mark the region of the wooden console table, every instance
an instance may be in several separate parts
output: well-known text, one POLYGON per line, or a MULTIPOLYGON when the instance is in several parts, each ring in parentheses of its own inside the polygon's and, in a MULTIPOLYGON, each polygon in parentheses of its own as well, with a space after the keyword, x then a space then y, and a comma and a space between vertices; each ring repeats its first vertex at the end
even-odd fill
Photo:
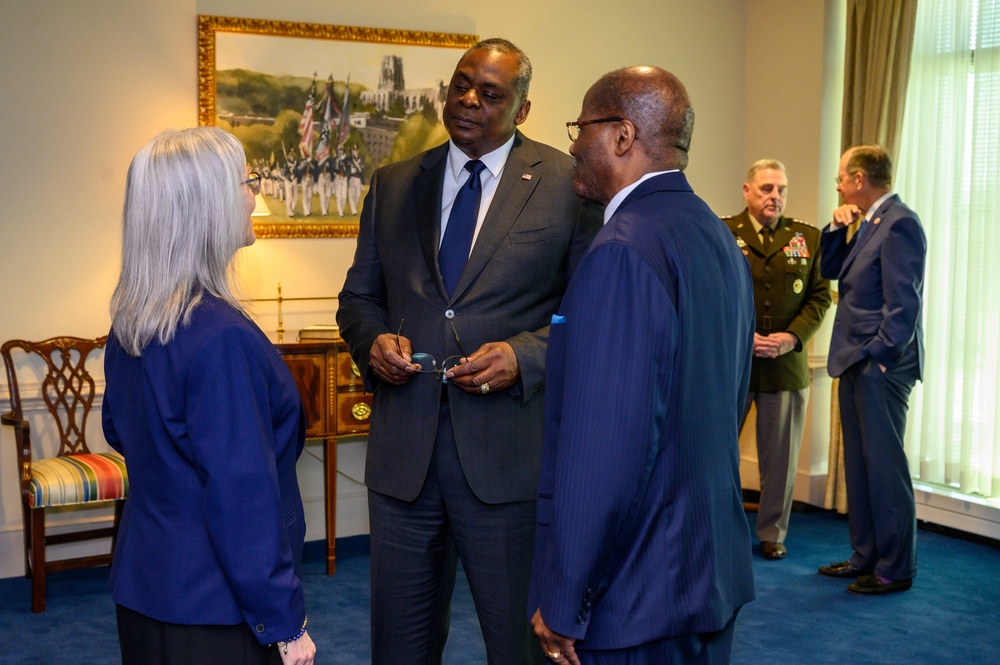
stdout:
POLYGON ((298 387, 304 407, 307 425, 307 438, 324 440, 324 484, 326 515, 327 575, 335 574, 336 545, 337 437, 363 435, 368 432, 372 396, 364 394, 360 375, 347 350, 346 342, 338 338, 329 340, 308 340, 300 342, 276 343, 276 348, 290 369, 298 387))

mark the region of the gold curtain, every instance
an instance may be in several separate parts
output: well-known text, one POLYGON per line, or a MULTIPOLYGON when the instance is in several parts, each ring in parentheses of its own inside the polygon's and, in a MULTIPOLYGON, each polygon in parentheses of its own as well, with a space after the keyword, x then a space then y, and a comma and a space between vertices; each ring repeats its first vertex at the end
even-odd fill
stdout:
POLYGON ((900 140, 913 43, 917 0, 847 0, 847 28, 845 52, 845 76, 841 142, 843 150, 862 143, 875 143, 885 148, 892 159, 896 159, 900 140))
MULTIPOLYGON (((894 162, 898 154, 914 35, 917 0, 848 0, 845 54, 845 75, 841 142, 842 152, 857 144, 878 144, 885 148, 894 162)), ((832 381, 830 450, 824 507, 846 514, 847 506, 838 393, 839 379, 832 381)))

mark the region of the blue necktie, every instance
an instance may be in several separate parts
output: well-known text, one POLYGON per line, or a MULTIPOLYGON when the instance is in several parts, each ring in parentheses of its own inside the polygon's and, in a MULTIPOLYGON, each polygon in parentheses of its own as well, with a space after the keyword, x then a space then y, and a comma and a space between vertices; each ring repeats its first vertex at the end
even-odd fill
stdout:
POLYGON ((856 242, 860 241, 864 234, 870 226, 869 220, 866 217, 862 222, 856 234, 855 241, 856 242))
POLYGON ((439 253, 439 266, 448 295, 452 295, 461 277, 468 259, 478 218, 482 189, 479 174, 486 166, 479 160, 471 160, 463 167, 470 172, 469 178, 459 189, 451 210, 439 253))

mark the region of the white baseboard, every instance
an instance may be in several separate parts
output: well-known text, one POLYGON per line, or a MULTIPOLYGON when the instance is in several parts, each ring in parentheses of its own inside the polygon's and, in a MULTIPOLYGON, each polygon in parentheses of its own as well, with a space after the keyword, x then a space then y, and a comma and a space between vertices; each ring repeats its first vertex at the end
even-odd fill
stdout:
POLYGON ((995 539, 1000 540, 1000 501, 974 497, 918 482, 914 482, 914 490, 918 519, 928 522, 995 539))
MULTIPOLYGON (((812 474, 799 468, 796 474, 796 478, 793 495, 795 501, 818 507, 824 507, 826 474, 812 474)), ((741 461, 740 471, 743 481, 741 486, 745 489, 760 491, 758 466, 756 459, 744 457, 741 461)))
MULTIPOLYGON (((367 502, 367 492, 364 487, 352 488, 346 491, 338 490, 336 534, 338 538, 369 533, 367 502)), ((19 525, 9 526, 0 531, 0 578, 24 576, 23 553, 23 533, 19 525)), ((110 538, 53 546, 47 547, 48 559, 54 559, 107 553, 110 549, 110 538)), ((303 500, 307 527, 306 541, 324 540, 326 536, 325 517, 325 504, 323 496, 303 500)), ((110 526, 113 518, 110 514, 67 520, 61 524, 47 526, 46 533, 60 533, 87 527, 110 526)))
MULTIPOLYGON (((916 481, 914 487, 917 519, 923 521, 994 539, 1000 540, 1000 500, 993 500, 970 496, 916 481)), ((793 495, 795 500, 812 506, 823 507, 825 496, 826 474, 810 474, 799 469, 793 495)), ((743 488, 753 490, 760 490, 757 460, 745 456, 741 460, 741 475, 744 480, 743 488)))
MULTIPOLYGON (((19 519, 17 527, 7 527, 0 531, 0 566, 0 578, 24 576, 24 565, 23 534, 19 519)), ((78 530, 111 526, 113 519, 112 508, 93 509, 85 511, 74 511, 78 513, 91 513, 91 515, 57 516, 67 518, 60 520, 47 520, 46 533, 51 535, 78 530)), ((111 542, 110 538, 61 544, 47 547, 47 559, 52 560, 110 553, 111 542)))

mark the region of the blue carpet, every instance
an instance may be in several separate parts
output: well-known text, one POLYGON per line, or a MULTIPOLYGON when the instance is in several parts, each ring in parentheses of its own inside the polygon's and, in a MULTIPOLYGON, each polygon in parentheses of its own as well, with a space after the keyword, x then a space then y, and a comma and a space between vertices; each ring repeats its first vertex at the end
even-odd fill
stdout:
MULTIPOLYGON (((910 591, 871 598, 845 592, 847 582, 821 576, 816 571, 817 566, 846 559, 850 554, 847 518, 829 511, 793 513, 786 545, 790 555, 783 561, 762 560, 755 546, 755 575, 757 599, 742 610, 735 627, 733 663, 807 663, 811 665, 869 663, 885 665, 1000 663, 1000 637, 996 631, 1000 613, 1000 547, 936 533, 932 527, 918 530, 918 574, 910 591)), ((756 516, 750 513, 751 526, 756 516)))
MULTIPOLYGON (((845 593, 846 582, 817 576, 816 567, 848 556, 847 522, 845 517, 824 511, 794 512, 788 538, 789 557, 782 561, 754 560, 758 599, 742 610, 735 628, 733 664, 755 665, 759 663, 919 665, 934 663, 1000 663, 1000 637, 996 634, 1000 613, 1000 548, 921 528, 918 535, 919 573, 910 592, 872 598, 845 593)), ((47 612, 33 616, 29 609, 30 584, 23 578, 0 579, 0 663, 7 665, 104 665, 119 662, 113 603, 107 590, 108 568, 56 573, 49 576, 47 612)), ((369 663, 368 596, 368 544, 366 536, 338 540, 337 575, 325 576, 322 542, 307 543, 303 575, 312 636, 318 647, 320 664, 357 665, 369 663)), ((484 648, 465 577, 460 577, 454 597, 451 634, 444 658, 448 665, 485 663, 484 648)))

